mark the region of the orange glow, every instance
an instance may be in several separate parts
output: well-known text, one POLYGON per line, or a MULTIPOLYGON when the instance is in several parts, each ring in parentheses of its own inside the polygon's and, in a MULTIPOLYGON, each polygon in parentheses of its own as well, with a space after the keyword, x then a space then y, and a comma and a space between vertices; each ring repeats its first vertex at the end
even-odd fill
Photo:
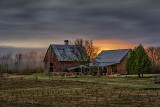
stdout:
POLYGON ((95 45, 100 47, 101 50, 107 50, 122 49, 126 49, 131 48, 131 49, 135 47, 136 45, 135 44, 124 41, 116 40, 95 40, 94 43, 95 45))
MULTIPOLYGON (((57 40, 56 42, 51 39, 49 40, 40 40, 36 41, 32 40, 26 41, 18 41, 14 42, 10 41, 6 42, 1 42, 0 46, 1 45, 2 46, 12 46, 17 47, 32 48, 48 48, 49 45, 53 43, 54 44, 63 44, 63 40, 57 40)), ((130 43, 126 41, 117 40, 113 40, 109 39, 111 40, 93 40, 95 46, 101 47, 99 48, 102 50, 109 50, 120 49, 133 48, 137 45, 136 44, 130 43)))

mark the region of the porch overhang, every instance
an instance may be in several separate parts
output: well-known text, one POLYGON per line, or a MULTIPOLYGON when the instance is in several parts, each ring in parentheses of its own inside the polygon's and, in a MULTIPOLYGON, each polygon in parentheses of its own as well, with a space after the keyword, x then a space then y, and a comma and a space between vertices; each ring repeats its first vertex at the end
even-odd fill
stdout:
POLYGON ((99 62, 101 63, 97 63, 92 66, 102 67, 106 67, 120 63, 118 62, 99 62))

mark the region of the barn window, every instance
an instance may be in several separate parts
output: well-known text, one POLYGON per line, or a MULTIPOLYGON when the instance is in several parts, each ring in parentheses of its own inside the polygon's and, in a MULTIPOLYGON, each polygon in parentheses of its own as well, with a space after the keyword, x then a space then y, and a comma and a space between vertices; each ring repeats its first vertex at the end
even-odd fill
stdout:
POLYGON ((50 63, 50 70, 48 71, 53 72, 53 63, 50 63))
POLYGON ((53 66, 53 63, 50 63, 50 66, 53 66))

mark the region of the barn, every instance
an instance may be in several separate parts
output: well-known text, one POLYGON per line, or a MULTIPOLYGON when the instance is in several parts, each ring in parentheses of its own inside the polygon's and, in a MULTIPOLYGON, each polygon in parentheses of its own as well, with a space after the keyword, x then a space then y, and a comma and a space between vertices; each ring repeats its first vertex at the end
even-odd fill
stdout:
POLYGON ((87 65, 89 61, 89 58, 85 50, 82 46, 73 45, 69 45, 69 41, 65 39, 64 44, 51 44, 48 49, 45 56, 44 60, 45 66, 46 71, 51 72, 62 72, 67 70, 68 68, 80 65, 87 65))
POLYGON ((115 74, 127 74, 126 67, 126 60, 129 55, 130 49, 120 49, 118 50, 104 50, 100 52, 100 53, 95 59, 93 63, 93 66, 97 66, 99 71, 100 72, 104 72, 108 74, 108 75, 115 74))

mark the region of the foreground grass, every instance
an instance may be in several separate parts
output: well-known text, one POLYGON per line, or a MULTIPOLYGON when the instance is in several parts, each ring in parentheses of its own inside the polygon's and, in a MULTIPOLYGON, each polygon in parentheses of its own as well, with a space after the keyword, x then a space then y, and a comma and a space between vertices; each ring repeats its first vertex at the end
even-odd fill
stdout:
POLYGON ((86 105, 91 107, 95 106, 126 107, 130 106, 131 107, 144 106, 151 107, 155 106, 160 106, 159 101, 160 103, 160 85, 150 83, 150 79, 152 75, 146 76, 146 78, 137 78, 136 76, 118 77, 113 77, 101 76, 103 77, 95 76, 72 76, 68 77, 56 76, 50 76, 46 74, 42 74, 24 75, 10 75, 6 74, 1 80, 0 95, 0 101, 9 103, 30 104, 37 104, 51 106, 86 106, 86 105))

